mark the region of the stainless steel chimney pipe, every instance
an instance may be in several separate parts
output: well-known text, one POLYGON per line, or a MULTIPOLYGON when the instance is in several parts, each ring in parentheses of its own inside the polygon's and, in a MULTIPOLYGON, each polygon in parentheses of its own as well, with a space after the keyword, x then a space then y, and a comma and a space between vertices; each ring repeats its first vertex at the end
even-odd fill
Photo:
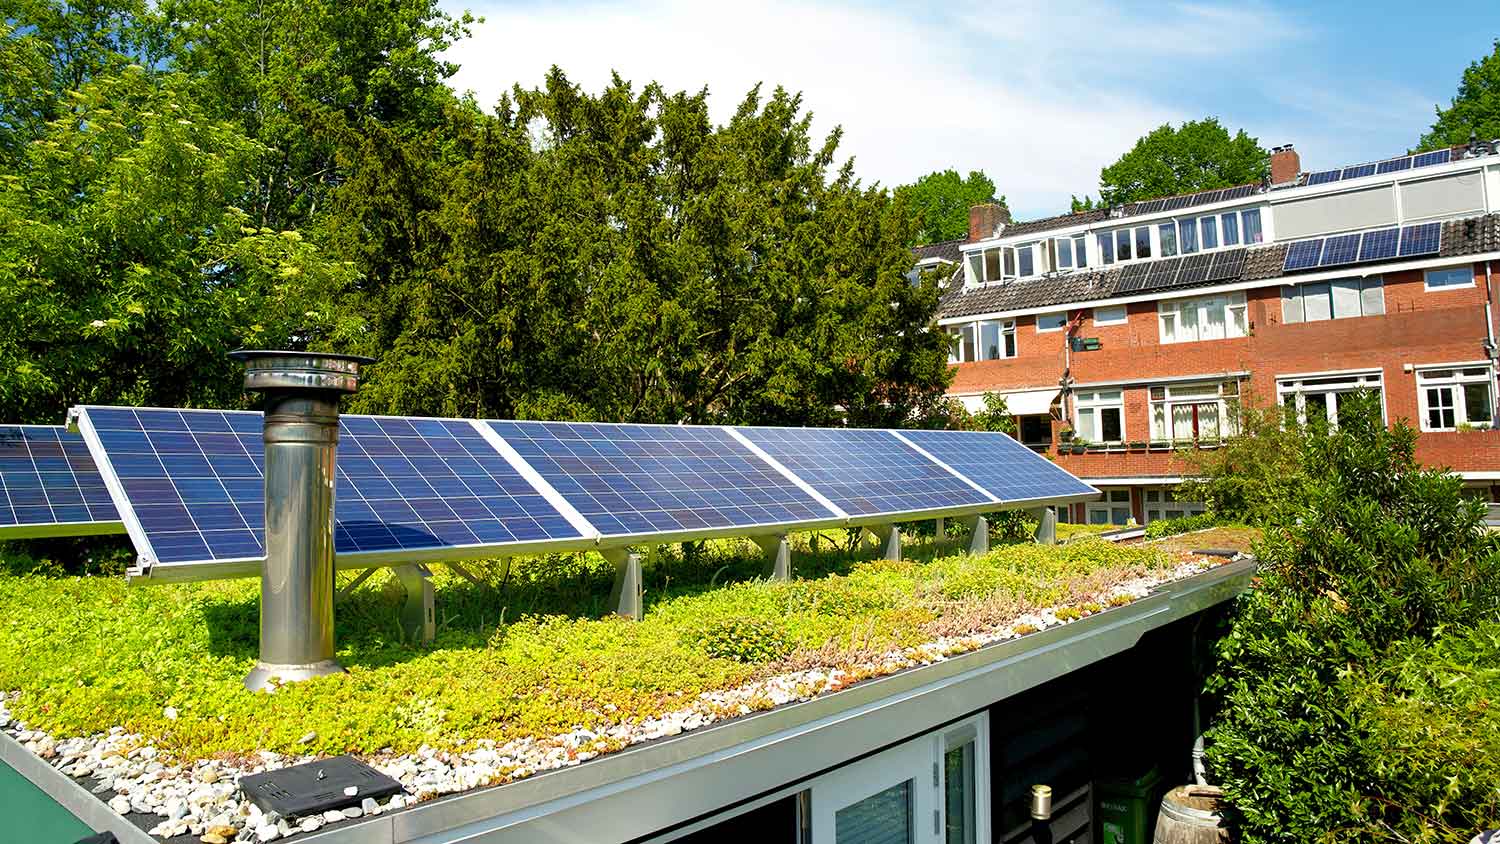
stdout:
POLYGON ((230 355, 246 365, 245 388, 264 395, 265 563, 262 570, 259 661, 243 682, 252 691, 344 671, 334 659, 333 601, 334 597, 334 552, 333 506, 340 397, 357 389, 359 367, 372 359, 357 356, 285 351, 238 350, 230 355))

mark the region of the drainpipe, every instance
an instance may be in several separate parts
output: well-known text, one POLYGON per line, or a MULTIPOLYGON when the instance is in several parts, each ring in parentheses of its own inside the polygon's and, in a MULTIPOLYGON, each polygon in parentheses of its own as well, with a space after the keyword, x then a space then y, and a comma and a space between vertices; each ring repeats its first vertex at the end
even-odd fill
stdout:
POLYGON ((1496 390, 1497 369, 1495 365, 1500 356, 1500 350, 1497 346, 1494 335, 1494 326, 1492 312, 1493 299, 1492 278, 1492 268, 1494 261, 1485 261, 1486 295, 1485 302, 1486 334, 1485 349, 1487 357, 1491 364, 1491 389, 1492 403, 1491 412, 1493 418, 1496 403, 1495 398, 1500 395, 1496 390))
POLYGON ((265 561, 262 571, 259 662, 243 681, 248 690, 274 689, 275 685, 343 672, 334 658, 333 602, 334 596, 334 552, 333 505, 340 397, 356 391, 360 365, 373 361, 365 357, 304 352, 239 350, 230 355, 246 364, 245 388, 264 396, 265 561))

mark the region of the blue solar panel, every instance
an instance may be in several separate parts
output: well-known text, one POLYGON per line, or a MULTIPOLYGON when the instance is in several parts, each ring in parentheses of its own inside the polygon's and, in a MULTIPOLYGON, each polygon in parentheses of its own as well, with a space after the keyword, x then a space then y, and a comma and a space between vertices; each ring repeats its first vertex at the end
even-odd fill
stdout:
POLYGON ((1048 460, 1002 433, 931 430, 899 431, 901 436, 978 484, 991 494, 1005 502, 1095 494, 1097 491, 1048 460))
POLYGON ((1317 172, 1310 174, 1307 181, 1307 185, 1315 185, 1340 181, 1342 170, 1332 170, 1317 172))
POLYGON ((884 430, 846 429, 738 428, 739 432, 847 513, 857 516, 917 512, 992 503, 991 499, 884 430))
POLYGON ((1344 168, 1341 179, 1346 180, 1370 176, 1375 174, 1377 165, 1373 163, 1357 165, 1344 168))
POLYGON ((1413 167, 1426 167, 1449 162, 1451 159, 1451 148, 1446 148, 1417 155, 1413 158, 1413 167))
POLYGON ((1400 229, 1390 228, 1365 232, 1362 237, 1358 260, 1362 262, 1387 259, 1396 257, 1400 229))
POLYGON ((1377 172, 1381 174, 1406 170, 1411 168, 1412 158, 1410 156, 1380 162, 1377 166, 1377 172))
POLYGON ((119 518, 106 487, 81 436, 67 433, 65 428, 53 426, 0 426, 0 535, 18 537, 77 535, 118 532, 119 518))
POLYGON ((1334 266, 1356 262, 1361 237, 1358 233, 1330 237, 1326 239, 1319 266, 1334 266))
POLYGON ((1440 223, 1425 223, 1417 225, 1403 227, 1400 240, 1399 256, 1403 257, 1435 254, 1439 251, 1441 227, 1440 223))
POLYGON ((720 427, 694 426, 494 421, 487 423, 570 504, 604 536, 617 536, 793 524, 837 518, 835 514, 720 427))
POLYGON ((1323 245, 1323 238, 1294 242, 1289 246, 1284 264, 1284 270, 1295 270, 1312 268, 1318 265, 1323 245))
MULTIPOLYGON (((344 416, 341 421, 335 494, 335 548, 340 555, 440 547, 490 546, 582 537, 467 421, 344 416)), ((263 557, 264 503, 262 421, 257 412, 108 408, 84 408, 82 421, 94 430, 113 476, 118 478, 135 525, 133 537, 142 556, 162 562, 257 560, 263 557)))

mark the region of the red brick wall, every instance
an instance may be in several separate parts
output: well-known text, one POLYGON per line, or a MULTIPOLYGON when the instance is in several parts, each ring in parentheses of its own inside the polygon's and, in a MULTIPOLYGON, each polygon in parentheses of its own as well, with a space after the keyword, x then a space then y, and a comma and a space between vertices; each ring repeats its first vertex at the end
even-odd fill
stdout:
MULTIPOLYGON (((1403 371, 1403 366, 1484 360, 1485 356, 1485 265, 1476 263, 1474 288, 1426 292, 1421 270, 1384 276, 1385 315, 1294 324, 1282 323, 1279 287, 1247 291, 1250 337, 1163 345, 1158 342, 1157 307, 1152 302, 1127 305, 1127 323, 1095 327, 1091 313, 1082 322, 1077 336, 1099 338, 1101 350, 1065 355, 1062 332, 1037 333, 1033 317, 1017 319, 1017 358, 957 365, 951 393, 965 393, 1057 385, 1069 360, 1075 384, 1216 374, 1235 371, 1249 372, 1246 395, 1262 402, 1275 401, 1277 377, 1301 373, 1379 368, 1382 372, 1388 420, 1406 419, 1418 428, 1418 405, 1414 374, 1403 371)), ((1426 463, 1461 470, 1500 470, 1500 431, 1421 434, 1418 455, 1426 463)), ((1179 474, 1183 470, 1171 453, 1144 450, 1057 456, 1059 464, 1084 478, 1179 474)), ((1142 383, 1125 388, 1125 440, 1149 440, 1147 385, 1142 383)))

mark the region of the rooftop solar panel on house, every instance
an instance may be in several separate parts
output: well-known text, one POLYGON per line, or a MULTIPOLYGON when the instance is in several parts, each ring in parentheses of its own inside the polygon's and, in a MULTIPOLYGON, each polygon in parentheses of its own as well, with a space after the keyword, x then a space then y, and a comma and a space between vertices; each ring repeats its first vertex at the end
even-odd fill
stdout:
MULTIPOLYGON (((536 489, 466 420, 421 419, 342 416, 335 486, 335 550, 341 559, 358 563, 433 549, 532 547, 558 540, 591 540, 536 489)), ((115 502, 143 562, 177 564, 258 562, 264 555, 264 493, 262 424, 259 412, 85 407, 78 416, 83 436, 94 438, 102 474, 115 484, 115 502)))
POLYGON ((1308 176, 1307 185, 1317 185, 1339 181, 1342 174, 1342 170, 1337 169, 1312 173, 1308 176))
POLYGON ((934 430, 898 431, 899 436, 976 483, 997 499, 1009 503, 1032 500, 1096 495, 1098 491, 1004 434, 998 433, 934 430))
POLYGON ((1435 254, 1439 251, 1441 228, 1441 223, 1426 223, 1402 227, 1399 248, 1399 257, 1405 257, 1435 254))
POLYGON ((32 538, 122 533, 123 528, 106 486, 89 453, 82 437, 57 426, 0 426, 0 538, 32 538))
POLYGON ((1214 254, 1211 265, 1205 280, 1211 282, 1238 278, 1243 271, 1245 259, 1245 249, 1231 249, 1214 254))
POLYGON ((1161 199, 1140 202, 1135 204, 1135 214, 1146 214, 1159 212, 1165 208, 1166 201, 1161 199))
POLYGON ((1172 286, 1174 280, 1180 268, 1183 258, 1174 257, 1161 259, 1148 265, 1150 267, 1145 284, 1145 289, 1158 289, 1172 286))
POLYGON ((1319 266, 1336 266, 1355 262, 1358 254, 1361 237, 1359 233, 1333 236, 1326 239, 1319 266))
POLYGON ((1179 196, 1168 198, 1165 202, 1163 210, 1168 211, 1181 209, 1189 206, 1192 202, 1192 195, 1179 196))
POLYGON ((1362 262, 1381 260, 1396 257, 1400 230, 1392 226, 1392 228, 1369 231, 1362 234, 1358 260, 1362 262))
POLYGON ((996 503, 965 480, 939 466, 888 431, 861 429, 820 429, 743 427, 734 429, 851 516, 906 514, 913 518, 923 512, 961 509, 996 503))
POLYGON ((1172 286, 1180 287, 1204 283, 1206 279, 1214 257, 1212 253, 1202 253, 1185 257, 1181 269, 1177 274, 1172 286))
POLYGON ((1147 275, 1151 267, 1149 263, 1136 263, 1125 266, 1121 271, 1116 291, 1118 293, 1130 292, 1142 289, 1145 285, 1147 275))
POLYGON ((1376 163, 1367 163, 1344 168, 1341 179, 1346 180, 1365 177, 1376 174, 1376 163))
POLYGON ((1451 147, 1420 154, 1414 156, 1412 166, 1415 167, 1423 167, 1432 166, 1449 162, 1451 159, 1451 147))
POLYGON ((749 528, 833 520, 838 516, 720 427, 511 421, 489 421, 489 425, 566 500, 604 536, 683 533, 726 528, 749 528))
POLYGON ((1286 256, 1283 269, 1287 271, 1307 269, 1317 266, 1320 258, 1324 242, 1323 238, 1318 238, 1295 242, 1289 245, 1286 256))
POLYGON ((1403 157, 1379 162, 1377 166, 1377 172, 1383 174, 1411 169, 1412 160, 1410 156, 1403 157))
POLYGON ((1247 197, 1251 195, 1255 189, 1255 185, 1247 184, 1225 189, 1221 197, 1221 201, 1225 201, 1247 197))

